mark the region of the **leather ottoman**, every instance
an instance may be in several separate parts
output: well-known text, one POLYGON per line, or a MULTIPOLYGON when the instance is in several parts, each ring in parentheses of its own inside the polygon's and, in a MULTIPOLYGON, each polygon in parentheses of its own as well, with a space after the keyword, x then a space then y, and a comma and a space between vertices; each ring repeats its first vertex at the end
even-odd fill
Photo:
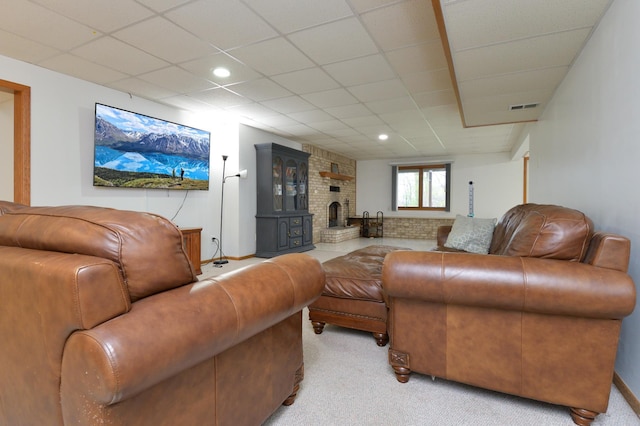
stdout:
POLYGON ((381 245, 372 245, 327 261, 322 264, 326 276, 325 285, 322 295, 313 303, 309 307, 309 316, 316 334, 321 334, 326 323, 359 330, 372 332, 378 346, 385 346, 389 340, 387 329, 387 308, 384 294, 382 288, 382 267, 385 256, 390 252, 410 249, 381 245))

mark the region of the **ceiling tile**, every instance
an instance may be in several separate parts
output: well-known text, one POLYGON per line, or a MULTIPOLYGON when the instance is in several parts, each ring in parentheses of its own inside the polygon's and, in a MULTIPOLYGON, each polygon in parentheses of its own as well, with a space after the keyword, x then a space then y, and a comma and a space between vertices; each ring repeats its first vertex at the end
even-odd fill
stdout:
POLYGON ((224 88, 215 88, 213 89, 207 90, 191 94, 190 96, 204 102, 224 109, 239 105, 243 105, 252 103, 252 101, 239 95, 229 91, 224 88))
POLYGON ((301 124, 299 122, 283 114, 278 115, 266 116, 259 117, 258 121, 264 124, 279 128, 280 129, 288 128, 298 126, 301 124))
POLYGON ((328 135, 338 139, 347 138, 358 136, 361 134, 354 129, 350 127, 345 127, 345 128, 330 130, 325 130, 325 133, 328 135))
POLYGON ((223 111, 221 109, 213 106, 193 97, 185 95, 177 95, 160 99, 162 103, 176 107, 182 109, 190 111, 197 111, 200 113, 209 113, 213 112, 220 113, 223 111))
POLYGON ((334 131, 337 130, 345 129, 348 127, 344 123, 339 120, 332 120, 317 122, 308 123, 308 126, 317 130, 324 132, 334 131))
POLYGON ((411 95, 414 99, 414 100, 420 109, 432 107, 442 105, 455 105, 457 101, 453 90, 451 88, 446 90, 437 91, 431 92, 424 92, 411 95))
POLYGON ((358 99, 363 102, 368 102, 400 97, 406 95, 407 91, 402 82, 398 79, 391 79, 377 82, 348 87, 348 90, 358 99))
POLYGON ((168 63, 111 37, 103 37, 99 39, 84 45, 72 51, 72 53, 83 58, 127 74, 136 75, 163 67, 168 65, 168 63))
POLYGON ((325 121, 329 121, 333 119, 333 117, 320 109, 306 111, 288 114, 291 118, 300 122, 307 123, 321 122, 325 121))
POLYGON ((88 0, 76 1, 54 0, 31 0, 47 8, 72 19, 86 24, 103 32, 110 32, 152 16, 153 12, 132 0, 105 1, 101 0, 88 0))
POLYGON ((447 68, 438 70, 405 75, 401 78, 410 93, 414 93, 429 92, 445 90, 452 88, 452 83, 449 71, 447 68))
POLYGON ((117 81, 108 84, 108 86, 117 90, 142 97, 165 98, 176 96, 176 92, 167 89, 143 80, 136 78, 129 78, 117 81))
POLYGON ((89 26, 81 24, 38 5, 22 0, 3 0, 2 9, 0 16, 0 28, 11 33, 24 37, 61 50, 68 50, 95 39, 101 35, 89 26))
POLYGON ((104 84, 125 78, 127 75, 106 67, 94 63, 70 54, 58 55, 43 61, 39 65, 58 72, 76 77, 85 80, 91 80, 99 84, 104 84))
POLYGON ((386 51, 438 39, 440 38, 431 2, 423 0, 409 0, 392 4, 363 14, 362 19, 366 28, 380 47, 386 51))
POLYGON ((341 89, 336 89, 302 95, 303 98, 317 107, 322 108, 326 108, 354 104, 358 103, 357 99, 344 89, 340 88, 341 89))
POLYGON ((372 112, 362 104, 358 103, 360 104, 355 104, 335 107, 325 108, 325 111, 337 118, 342 119, 357 117, 361 117, 368 116, 372 115, 372 112))
POLYGON ((136 0, 137 2, 142 4, 155 11, 156 12, 163 12, 170 9, 191 1, 192 0, 136 0))
POLYGON ((443 12, 446 17, 447 28, 449 35, 448 39, 453 49, 458 50, 492 44, 562 31, 590 27, 597 21, 612 0, 595 0, 591 1, 577 0, 540 0, 532 1, 492 0, 484 2, 461 2, 448 4, 443 8, 443 12))
POLYGON ((303 94, 316 92, 338 88, 340 86, 331 77, 319 68, 309 68, 311 69, 302 70, 273 76, 272 79, 289 90, 297 94, 303 94))
POLYGON ((327 64, 366 55, 377 53, 378 49, 357 18, 348 18, 342 20, 326 24, 288 35, 289 40, 314 61, 321 65, 327 64))
POLYGON ((349 0, 355 10, 360 13, 393 3, 395 3, 399 0, 349 0))
POLYGON ((261 78, 263 79, 254 80, 230 86, 229 89, 233 91, 257 102, 264 101, 270 99, 281 98, 290 96, 291 92, 274 82, 266 78, 261 78))
POLYGON ((412 99, 408 96, 398 98, 378 101, 370 102, 364 104, 372 111, 377 114, 381 114, 397 112, 414 110, 416 106, 412 99))
POLYGON ((459 82, 470 79, 525 70, 529 69, 569 65, 581 48, 590 31, 589 29, 583 29, 548 35, 478 48, 455 53, 454 58, 456 73, 459 82), (545 55, 530 55, 530 51, 544 51, 545 55))
POLYGON ((314 65, 312 61, 303 54, 287 40, 282 37, 272 39, 228 51, 229 54, 261 73, 268 76, 309 68, 314 65))
POLYGON ((538 69, 508 74, 504 74, 490 77, 464 81, 460 83, 460 92, 464 99, 467 99, 520 92, 525 88, 529 90, 536 89, 550 90, 555 89, 566 74, 568 70, 568 66, 558 67, 538 69))
POLYGON ((205 56, 195 60, 182 63, 180 67, 200 77, 211 81, 222 86, 225 86, 256 79, 261 77, 261 75, 242 63, 224 53, 212 54, 214 55, 205 56), (229 77, 218 77, 213 74, 213 70, 218 67, 223 67, 228 69, 231 74, 229 77))
POLYGON ((378 116, 372 114, 372 115, 365 116, 349 117, 341 120, 350 126, 358 128, 363 127, 375 126, 380 125, 384 125, 384 123, 378 116))
POLYGON ((281 130, 285 131, 293 135, 300 137, 309 137, 313 135, 316 135, 320 132, 307 126, 303 124, 297 124, 290 126, 281 126, 281 130))
POLYGON ((178 93, 186 94, 205 90, 210 88, 214 85, 208 81, 195 76, 180 68, 173 66, 137 76, 140 78, 140 79, 168 89, 178 93))
POLYGON ((187 61, 199 57, 211 54, 219 51, 207 43, 199 39, 173 23, 161 17, 155 17, 112 34, 116 38, 135 46, 151 54, 173 63, 187 61))
POLYGON ((353 15, 353 13, 345 0, 271 0, 267 1, 261 0, 244 0, 248 5, 279 31, 286 34, 295 31, 353 15))
POLYGON ((2 55, 30 63, 37 63, 46 58, 53 56, 59 52, 58 50, 35 41, 4 31, 0 30, 0 55, 2 55))
POLYGON ((264 118, 271 117, 279 116, 282 115, 260 104, 256 103, 248 103, 250 104, 239 105, 231 107, 226 109, 228 112, 242 116, 246 116, 247 115, 253 117, 254 120, 259 121, 264 118))
POLYGON ((440 40, 433 41, 396 50, 387 52, 387 57, 393 69, 400 75, 409 74, 419 72, 430 71, 445 68, 448 66, 442 45, 440 40))
POLYGON ((274 37, 278 34, 262 19, 240 2, 224 0, 198 0, 168 12, 164 15, 174 22, 217 47, 223 50, 248 44, 274 37))
POLYGON ((270 108, 283 114, 289 114, 287 113, 306 111, 311 110, 317 108, 305 100, 298 96, 289 96, 284 98, 269 100, 261 102, 264 105, 270 108))
POLYGON ((372 55, 364 57, 327 65, 324 68, 332 77, 345 86, 351 86, 385 80, 397 77, 382 55, 372 55))

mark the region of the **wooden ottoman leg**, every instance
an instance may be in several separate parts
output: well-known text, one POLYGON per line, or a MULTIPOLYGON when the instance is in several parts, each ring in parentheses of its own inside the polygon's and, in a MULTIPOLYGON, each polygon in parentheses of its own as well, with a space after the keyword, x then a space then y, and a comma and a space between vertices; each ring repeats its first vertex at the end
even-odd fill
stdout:
POLYGON ((312 324, 315 334, 321 334, 323 331, 325 324, 324 322, 312 321, 312 324))
POLYGON ((378 346, 383 347, 389 342, 389 337, 387 333, 378 333, 374 332, 373 335, 375 339, 378 346))

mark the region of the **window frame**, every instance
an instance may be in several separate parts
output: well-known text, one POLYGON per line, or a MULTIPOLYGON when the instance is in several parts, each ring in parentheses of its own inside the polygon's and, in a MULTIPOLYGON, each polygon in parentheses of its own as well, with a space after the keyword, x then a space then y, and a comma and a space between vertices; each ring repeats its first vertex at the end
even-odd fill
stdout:
POLYGON ((437 211, 450 212, 451 174, 451 163, 438 163, 436 164, 419 164, 411 165, 393 166, 392 193, 393 200, 392 201, 393 210, 400 211, 437 211), (422 207, 423 203, 424 185, 424 172, 432 169, 445 169, 446 176, 445 193, 445 207, 422 207), (397 198, 398 192, 398 175, 403 170, 408 170, 417 171, 419 176, 418 197, 418 207, 413 207, 399 206, 397 198))

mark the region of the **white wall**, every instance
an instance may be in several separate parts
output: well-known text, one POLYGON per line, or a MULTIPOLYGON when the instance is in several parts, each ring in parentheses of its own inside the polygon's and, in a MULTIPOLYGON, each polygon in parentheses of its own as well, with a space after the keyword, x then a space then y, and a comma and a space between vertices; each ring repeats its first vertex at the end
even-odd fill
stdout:
POLYGON ((453 217, 457 214, 465 215, 469 214, 469 181, 473 181, 474 195, 474 217, 485 218, 500 218, 507 210, 523 201, 523 160, 511 161, 508 154, 486 154, 484 155, 466 155, 447 157, 454 160, 452 167, 451 198, 451 209, 450 213, 421 211, 399 211, 395 212, 391 211, 392 190, 391 186, 392 171, 391 160, 380 160, 358 161, 356 174, 357 190, 356 201, 360 215, 364 211, 374 212, 383 211, 385 216, 415 217, 453 217))
MULTIPOLYGON (((531 201, 566 205, 584 211, 593 221, 597 229, 619 233, 630 238, 632 243, 630 273, 637 285, 640 281, 640 200, 638 194, 640 147, 640 53, 638 42, 640 38, 640 3, 636 0, 615 0, 610 7, 567 76, 559 87, 530 136, 530 189, 531 201)), ((633 315, 624 320, 616 365, 616 370, 636 396, 640 394, 640 310, 636 309, 633 315)))
MULTIPOLYGON (((212 258, 214 247, 207 236, 219 234, 221 165, 222 152, 230 154, 229 169, 238 165, 238 123, 229 117, 221 116, 199 116, 110 89, 22 62, 0 56, 0 78, 31 87, 31 205, 86 204, 157 213, 173 220, 179 227, 203 227, 203 259, 212 258), (210 131, 212 135, 210 191, 181 191, 107 188, 93 186, 94 106, 96 101, 102 103, 210 131)), ((240 255, 233 246, 228 248, 225 244, 225 254, 232 256, 240 255)), ((237 233, 234 228, 229 234, 237 233)))
POLYGON ((6 100, 0 103, 0 200, 14 200, 14 194, 13 176, 14 172, 13 165, 14 149, 13 133, 14 121, 13 95, 9 95, 6 100))

